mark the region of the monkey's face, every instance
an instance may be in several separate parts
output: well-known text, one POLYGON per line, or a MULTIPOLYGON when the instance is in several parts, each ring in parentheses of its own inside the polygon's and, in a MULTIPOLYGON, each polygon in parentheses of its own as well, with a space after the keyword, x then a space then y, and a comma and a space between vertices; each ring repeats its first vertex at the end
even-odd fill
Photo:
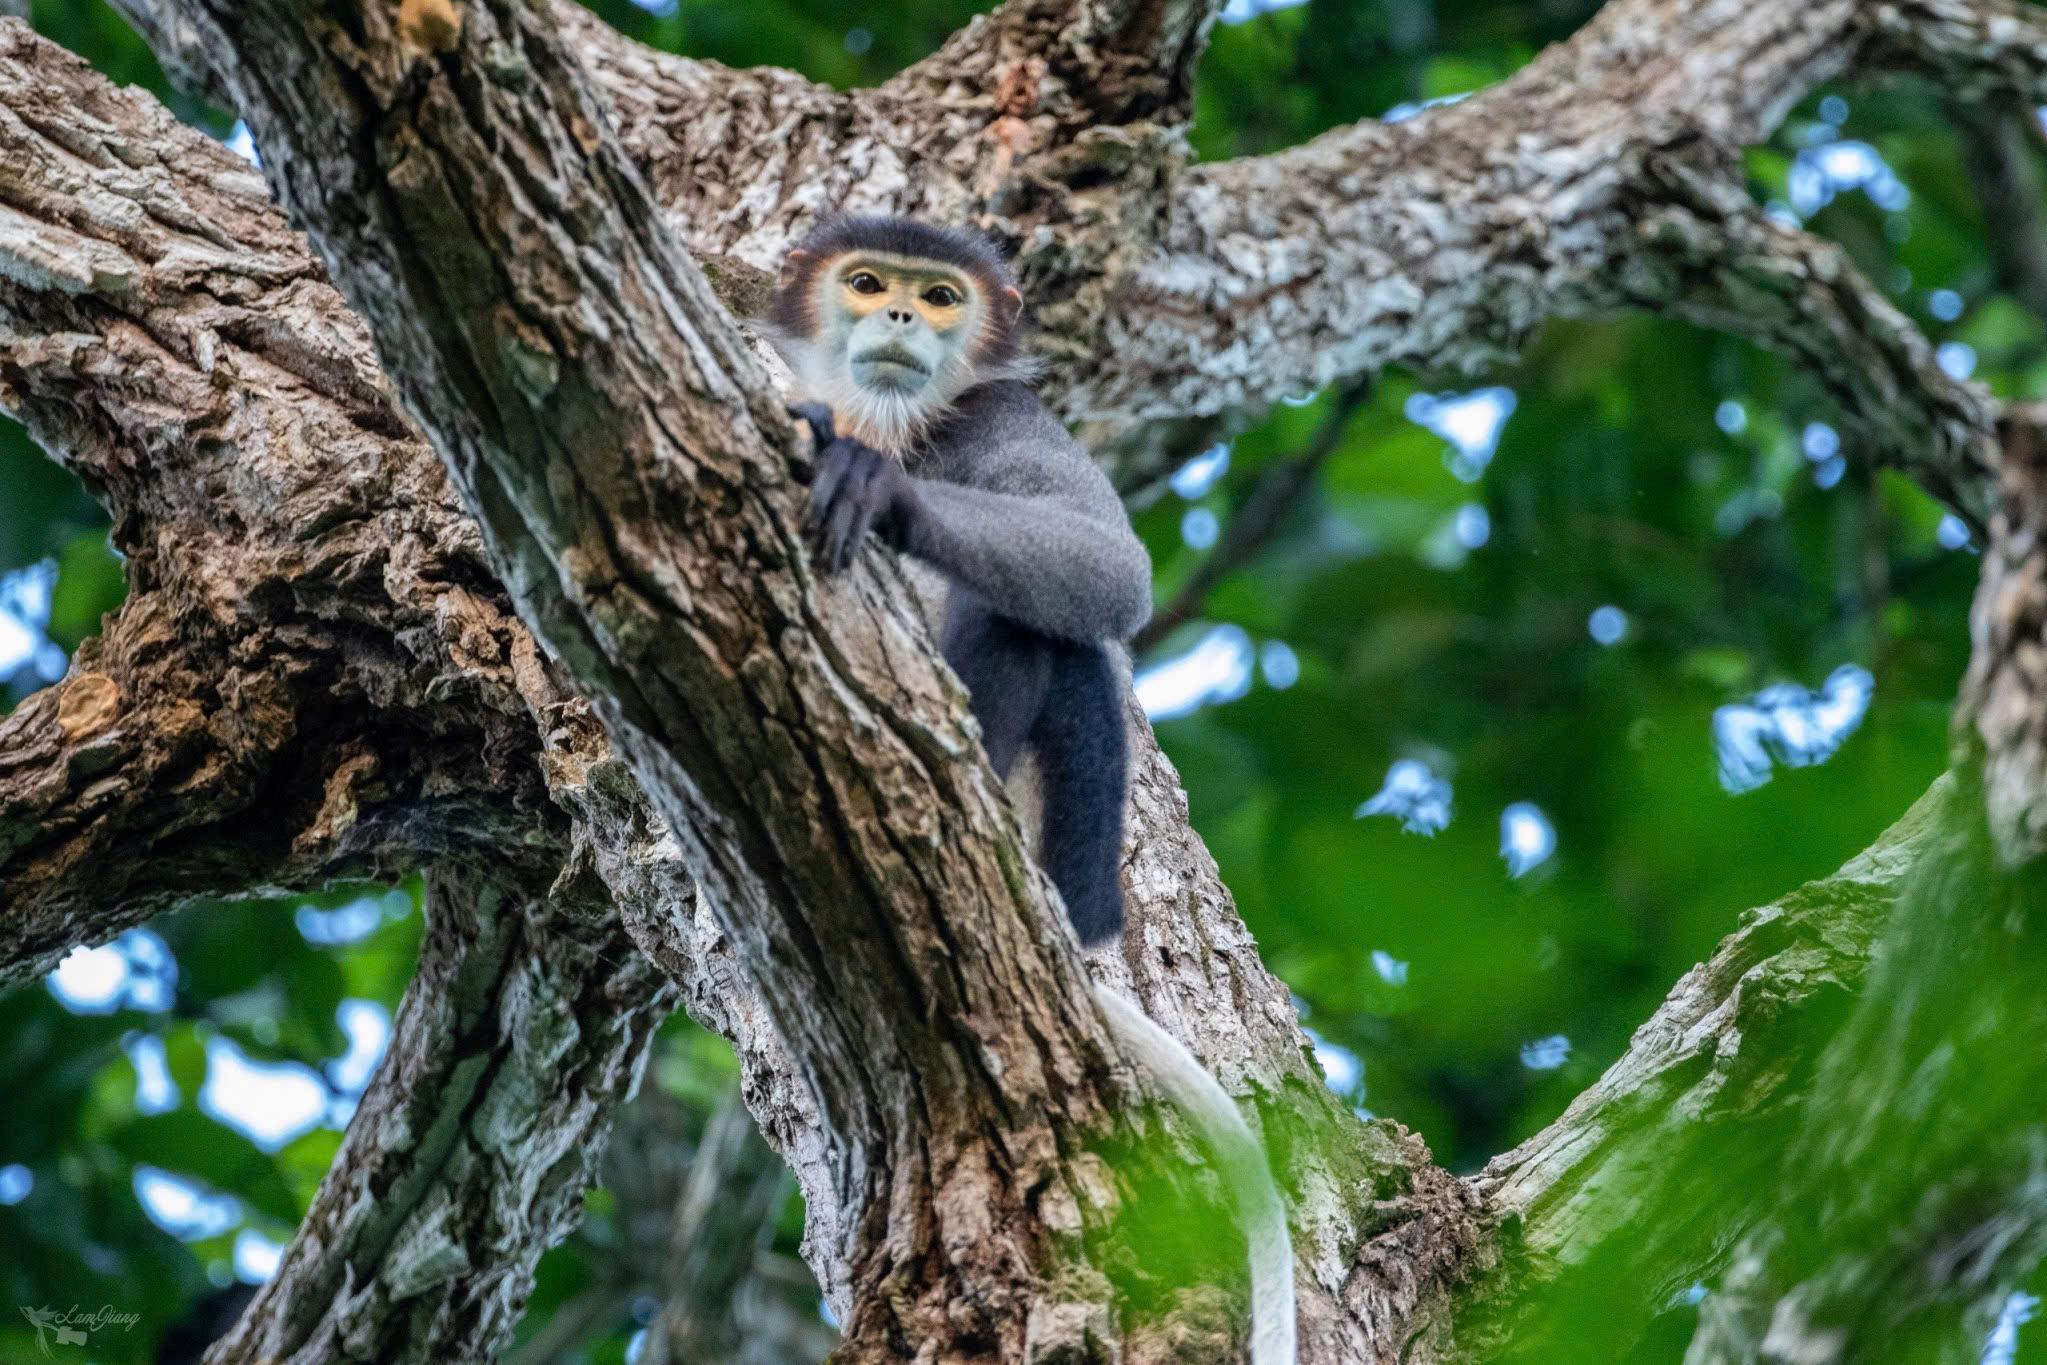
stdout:
POLYGON ((818 315, 831 321, 831 349, 844 358, 848 373, 858 388, 905 400, 955 389, 956 378, 970 367, 970 353, 986 320, 987 308, 979 283, 966 273, 940 263, 873 252, 850 253, 821 274, 818 315))

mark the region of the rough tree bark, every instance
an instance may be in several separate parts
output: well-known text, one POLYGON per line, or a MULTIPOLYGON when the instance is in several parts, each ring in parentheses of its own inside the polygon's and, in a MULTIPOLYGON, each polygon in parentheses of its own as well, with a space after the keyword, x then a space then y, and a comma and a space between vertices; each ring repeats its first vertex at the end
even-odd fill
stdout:
POLYGON ((1871 982, 1847 1024, 1818 1057, 1810 1102, 1789 1141, 1785 1176, 1769 1183, 1773 1208, 1743 1238, 1686 1358, 1689 1363, 1859 1358, 1968 1362, 2016 1285, 2047 1255, 2047 1126, 2038 1099, 2047 1089, 2047 1059, 2032 1042, 2047 1035, 2047 1006, 2037 986, 2047 966, 2047 884, 2040 875, 2047 842, 2047 640, 2047 447, 2035 408, 2013 411, 2006 420, 1998 501, 1971 621, 1974 650, 1955 720, 1956 767, 1966 783, 1966 818, 1945 821, 1927 855, 1916 859, 1878 948, 1871 982))
MULTIPOLYGON (((450 965, 416 981, 405 1018, 447 1018, 465 972, 501 971, 497 1033, 397 1046, 279 1280, 217 1358, 487 1358, 503 1341, 533 1262, 582 1177, 531 1109, 537 1076, 594 1132, 636 1065, 643 1029, 596 1037, 591 1001, 647 1019, 663 992, 634 956, 544 952, 580 916, 632 940, 742 1053, 748 1102, 806 1189, 809 1257, 849 1332, 846 1359, 1216 1359, 1233 1333, 1228 1295, 1147 1285, 1118 1250, 1117 1206, 1159 1151, 1105 1040, 945 678, 879 555, 847 586, 814 582, 791 535, 788 434, 772 391, 674 233, 736 301, 817 208, 870 207, 978 221, 1012 241, 1045 321, 1054 401, 1093 431, 1250 405, 1389 363, 1468 367, 1508 353, 1547 317, 1631 306, 1664 309, 1791 351, 1842 399, 1847 433, 1988 527, 1994 404, 1939 372, 1926 341, 1827 245, 1767 223, 1743 195, 1736 155, 1817 82, 1850 69, 1934 71, 1963 98, 2043 97, 2047 23, 1995 0, 1886 4, 1624 0, 1499 88, 1392 129, 1367 122, 1270 158, 1190 168, 1182 150, 1194 65, 1215 4, 1012 2, 880 90, 839 95, 784 72, 736 72, 634 49, 572 4, 363 5, 128 0, 167 61, 250 119, 280 194, 364 312, 387 366, 243 167, 11 25, 0 40, 0 399, 109 501, 136 592, 65 682, 0 725, 0 970, 13 980, 190 894, 246 894, 521 852, 522 881, 442 885, 434 930, 450 965), (441 1076, 498 1076, 438 1139, 388 1121, 441 1076), (402 1170, 418 1197, 394 1221, 347 1193, 375 1171, 402 1170), (395 386, 448 462, 474 523, 389 395, 395 386), (94 861, 114 869, 113 894, 83 894, 94 861)), ((1707 1110, 1735 1129, 1780 1103, 1786 1049, 1867 960, 1869 915, 1929 842, 1909 823, 1824 890, 1761 915, 1680 988, 1609 1075, 1551 1130, 1468 1183, 1450 1178, 1395 1124, 1357 1125, 1316 1082, 1283 989, 1263 972, 1155 748, 1141 755, 1129 871, 1138 924, 1117 975, 1254 1107, 1295 1207, 1306 1361, 1429 1360, 1543 1331, 1543 1290, 1687 1200, 1675 1178, 1615 1197, 1591 1174, 1707 1110)), ((1942 830, 1982 820, 1977 768, 2036 811, 2038 701, 2023 689, 1936 804, 1942 830)), ((1714 1208, 1709 1229, 1662 1238, 1640 1302, 1705 1273, 1759 1211, 1714 1208)), ((2034 668, 2040 613, 1986 585, 1979 653, 2034 668)), ((2012 1195, 2018 1168, 1987 1162, 1977 1195, 2012 1195)), ((1127 459, 1167 459, 1172 443, 1135 439, 1127 459)), ((1936 1298, 1979 1302, 1982 1276, 1936 1298)))

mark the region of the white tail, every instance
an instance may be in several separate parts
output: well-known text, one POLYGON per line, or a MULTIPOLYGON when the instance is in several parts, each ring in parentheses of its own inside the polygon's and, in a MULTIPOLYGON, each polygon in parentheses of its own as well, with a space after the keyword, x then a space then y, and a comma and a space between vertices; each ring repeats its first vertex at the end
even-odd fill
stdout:
POLYGON ((1215 1155, 1248 1245, 1251 1286, 1251 1365, 1296 1365, 1296 1334, 1293 1260, 1286 1212, 1268 1168, 1263 1148, 1221 1086, 1183 1045, 1143 1013, 1136 1004, 1106 985, 1096 984, 1095 996, 1114 1034, 1134 1061, 1160 1085, 1168 1099, 1187 1114, 1215 1155))

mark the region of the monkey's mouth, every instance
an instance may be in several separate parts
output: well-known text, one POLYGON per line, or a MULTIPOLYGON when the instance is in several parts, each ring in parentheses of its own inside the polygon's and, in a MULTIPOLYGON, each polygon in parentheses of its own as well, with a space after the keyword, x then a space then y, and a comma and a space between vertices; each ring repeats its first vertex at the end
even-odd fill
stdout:
POLYGON ((856 362, 865 365, 882 365, 895 366, 928 377, 930 370, 920 359, 906 349, 894 346, 882 346, 861 354, 855 357, 856 362))

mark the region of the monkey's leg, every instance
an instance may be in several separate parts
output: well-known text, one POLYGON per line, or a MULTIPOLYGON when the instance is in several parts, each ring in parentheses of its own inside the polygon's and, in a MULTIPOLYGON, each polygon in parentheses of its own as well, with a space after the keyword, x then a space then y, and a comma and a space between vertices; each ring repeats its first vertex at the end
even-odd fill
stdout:
POLYGON ((1092 947, 1112 939, 1122 930, 1124 910, 1120 870, 1129 759, 1121 682, 1103 647, 1050 640, 1051 675, 1045 703, 1030 736, 1038 758, 1044 803, 1041 861, 1065 901, 1073 925, 1083 945, 1092 947))
POLYGON ((941 646, 943 656, 969 690, 971 708, 982 732, 983 743, 998 774, 1005 781, 1045 704, 1052 673, 1052 640, 994 612, 970 593, 955 588, 948 596, 941 646))

